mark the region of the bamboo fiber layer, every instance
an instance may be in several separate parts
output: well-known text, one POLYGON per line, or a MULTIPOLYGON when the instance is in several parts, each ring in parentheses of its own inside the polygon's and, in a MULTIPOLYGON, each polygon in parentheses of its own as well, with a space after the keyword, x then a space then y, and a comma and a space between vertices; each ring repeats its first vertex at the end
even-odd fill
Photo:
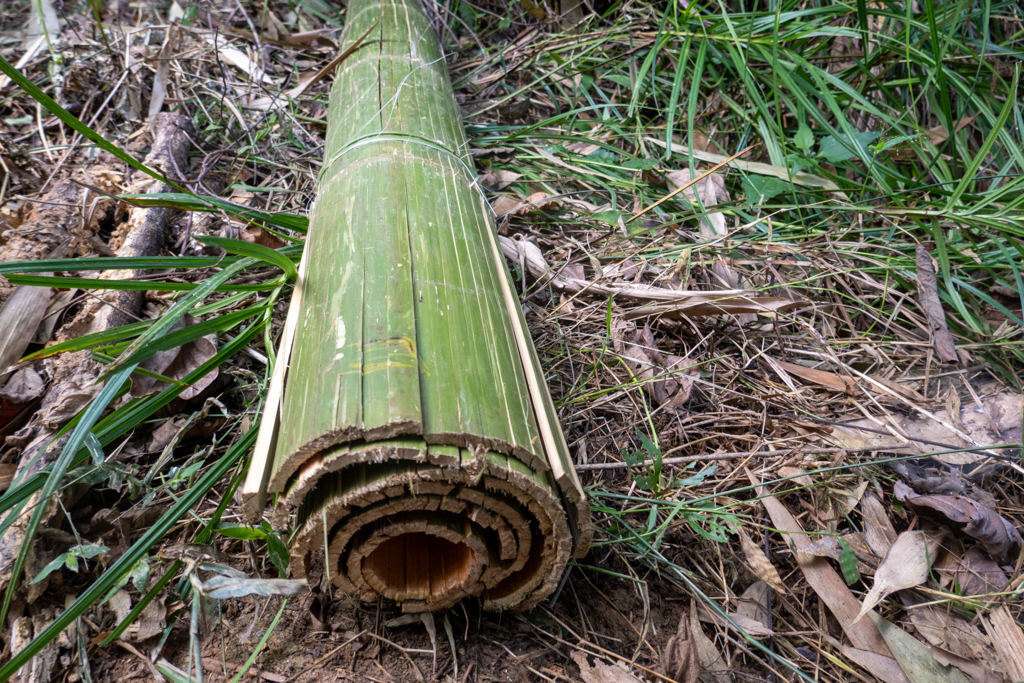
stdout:
POLYGON ((268 492, 277 494, 278 515, 296 514, 297 532, 292 550, 292 573, 305 576, 313 553, 326 548, 325 569, 335 585, 369 600, 381 595, 400 603, 406 612, 448 607, 466 596, 480 595, 486 608, 528 608, 554 591, 569 559, 586 553, 592 534, 589 508, 573 469, 546 385, 497 241, 492 211, 480 192, 438 39, 416 0, 350 0, 344 42, 347 46, 372 28, 364 44, 341 64, 331 95, 325 156, 317 199, 253 463, 242 494, 250 517, 261 512, 268 492))

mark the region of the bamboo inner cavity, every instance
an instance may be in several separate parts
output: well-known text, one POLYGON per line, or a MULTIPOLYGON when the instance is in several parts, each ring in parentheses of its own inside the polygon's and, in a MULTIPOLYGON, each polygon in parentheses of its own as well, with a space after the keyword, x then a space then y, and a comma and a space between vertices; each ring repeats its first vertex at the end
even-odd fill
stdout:
POLYGON ((390 538, 382 543, 364 559, 362 568, 368 582, 375 585, 384 597, 400 602, 410 599, 416 599, 428 601, 466 583, 473 572, 473 566, 477 561, 475 550, 462 543, 455 543, 441 537, 422 532, 411 532, 390 538))

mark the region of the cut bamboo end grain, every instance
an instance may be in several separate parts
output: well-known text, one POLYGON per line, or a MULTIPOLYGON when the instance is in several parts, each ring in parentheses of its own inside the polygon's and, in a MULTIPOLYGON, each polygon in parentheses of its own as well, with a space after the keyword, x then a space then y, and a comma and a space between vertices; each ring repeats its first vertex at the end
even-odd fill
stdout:
POLYGON ((554 591, 570 558, 585 555, 593 533, 588 502, 576 476, 516 292, 507 273, 492 214, 479 189, 439 43, 432 27, 415 0, 354 0, 349 3, 345 46, 370 31, 362 45, 340 64, 329 107, 325 160, 299 275, 267 401, 259 439, 241 496, 249 519, 261 516, 269 492, 276 495, 275 525, 296 524, 292 573, 304 577, 315 553, 325 553, 325 568, 335 585, 368 600, 384 595, 409 611, 438 610, 468 596, 480 596, 488 609, 529 608, 554 591))

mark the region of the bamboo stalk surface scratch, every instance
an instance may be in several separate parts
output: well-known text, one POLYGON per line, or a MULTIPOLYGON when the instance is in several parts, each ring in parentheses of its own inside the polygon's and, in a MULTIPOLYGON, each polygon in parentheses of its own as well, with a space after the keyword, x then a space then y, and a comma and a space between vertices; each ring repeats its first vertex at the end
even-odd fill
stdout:
POLYGON ((260 513, 267 491, 277 494, 278 522, 295 512, 298 531, 293 548, 292 573, 304 576, 313 553, 325 550, 330 576, 337 586, 370 599, 383 594, 410 612, 443 608, 468 595, 481 595, 487 608, 528 608, 553 592, 570 557, 585 554, 592 534, 589 509, 572 466, 516 294, 505 267, 489 207, 480 194, 439 41, 416 0, 354 0, 349 3, 345 45, 374 28, 363 44, 340 66, 330 100, 325 160, 296 294, 283 337, 280 362, 288 365, 275 373, 257 449, 243 493, 249 514, 260 513))

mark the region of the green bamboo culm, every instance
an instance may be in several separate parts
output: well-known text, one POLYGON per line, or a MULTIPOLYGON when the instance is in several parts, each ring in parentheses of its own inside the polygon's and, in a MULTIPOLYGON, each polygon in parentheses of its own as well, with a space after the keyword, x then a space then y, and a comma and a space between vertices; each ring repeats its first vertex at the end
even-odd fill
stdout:
POLYGON ((569 559, 586 553, 592 534, 589 507, 574 471, 523 315, 498 244, 493 215, 478 185, 440 43, 417 0, 352 0, 348 6, 344 46, 370 31, 364 43, 339 67, 330 100, 327 139, 317 198, 266 409, 267 415, 244 492, 249 517, 261 514, 267 492, 277 494, 277 523, 296 513, 292 571, 303 577, 314 555, 326 547, 325 571, 337 586, 369 600, 383 594, 411 612, 444 608, 467 596, 480 595, 486 608, 529 608, 554 591, 569 559))

